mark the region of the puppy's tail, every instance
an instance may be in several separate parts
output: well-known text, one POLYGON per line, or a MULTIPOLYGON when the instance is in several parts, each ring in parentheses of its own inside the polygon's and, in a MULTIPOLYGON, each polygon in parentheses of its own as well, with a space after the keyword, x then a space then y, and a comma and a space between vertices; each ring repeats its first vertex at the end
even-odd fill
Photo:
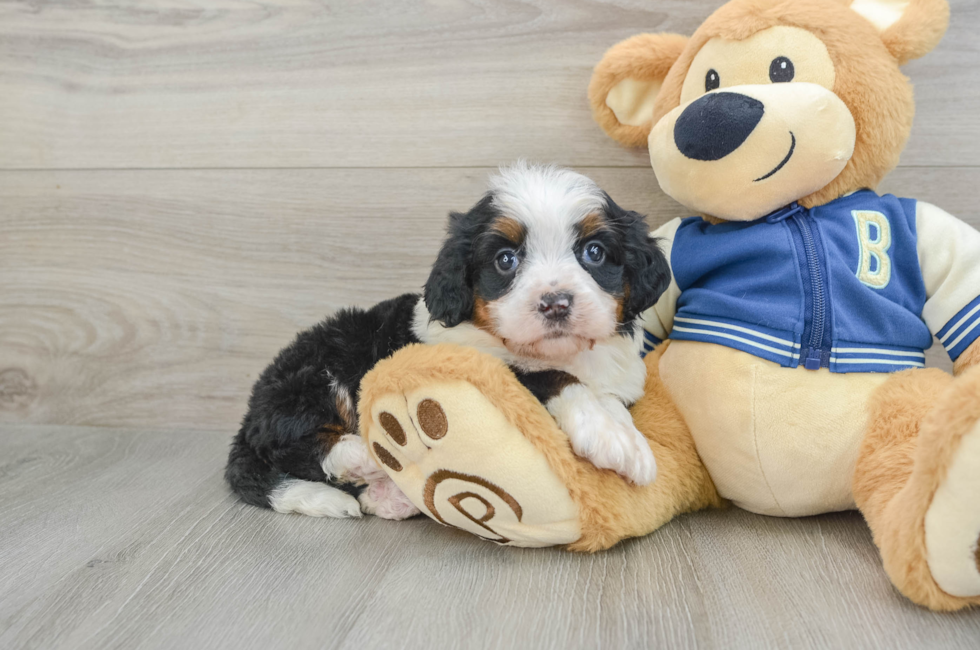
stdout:
POLYGON ((247 419, 233 440, 225 473, 225 478, 234 492, 246 503, 265 508, 271 508, 270 495, 275 487, 285 478, 284 474, 260 458, 253 447, 246 442, 245 433, 249 425, 247 419))

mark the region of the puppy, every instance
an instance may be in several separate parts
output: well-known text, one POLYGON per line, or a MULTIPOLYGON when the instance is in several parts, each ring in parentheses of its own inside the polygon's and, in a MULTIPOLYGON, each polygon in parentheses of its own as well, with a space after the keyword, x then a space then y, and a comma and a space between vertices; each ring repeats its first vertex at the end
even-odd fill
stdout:
POLYGON ((468 213, 451 213, 447 236, 424 288, 424 297, 411 293, 381 303, 368 310, 346 309, 304 332, 273 361, 256 382, 242 426, 232 444, 225 477, 244 502, 281 511, 333 517, 360 516, 361 511, 396 520, 419 513, 371 459, 359 435, 355 402, 362 377, 379 361, 407 344, 449 342, 473 347, 508 362, 520 381, 548 408, 577 454, 642 486, 655 480, 656 464, 648 444, 634 426, 627 407, 641 396, 646 379, 636 318, 656 301, 670 281, 669 267, 641 215, 622 209, 589 178, 565 169, 519 163, 492 177, 489 191, 468 213))

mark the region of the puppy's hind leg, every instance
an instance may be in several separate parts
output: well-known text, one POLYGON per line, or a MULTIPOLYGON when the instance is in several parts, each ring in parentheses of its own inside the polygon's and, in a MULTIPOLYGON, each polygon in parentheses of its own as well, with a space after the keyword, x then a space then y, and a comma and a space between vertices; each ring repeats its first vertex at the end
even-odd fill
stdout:
POLYGON ((271 508, 279 513, 296 513, 316 517, 330 517, 337 518, 358 517, 362 515, 359 501, 349 494, 337 488, 321 482, 308 481, 284 476, 268 497, 271 508))
POLYGON ((362 438, 356 434, 348 434, 341 437, 333 446, 323 461, 322 467, 329 480, 337 480, 356 483, 367 482, 366 486, 358 498, 362 511, 385 519, 402 520, 421 513, 371 457, 362 438))
POLYGON ((421 511, 417 508, 394 482, 391 478, 385 476, 383 479, 371 482, 359 496, 358 500, 364 513, 374 515, 380 518, 394 520, 403 520, 421 514, 421 511))

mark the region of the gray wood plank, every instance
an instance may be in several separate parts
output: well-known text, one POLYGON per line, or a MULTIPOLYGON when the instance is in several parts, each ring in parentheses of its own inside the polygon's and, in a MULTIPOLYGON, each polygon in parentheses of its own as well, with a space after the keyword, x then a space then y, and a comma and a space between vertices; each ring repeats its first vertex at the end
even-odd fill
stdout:
MULTIPOLYGON (((574 165, 646 166, 645 153, 618 148, 592 121, 585 94, 592 69, 609 46, 640 31, 691 33, 721 2, 717 0, 512 1, 508 0, 269 2, 131 1, 53 3, 11 0, 0 5, 0 169, 14 168, 491 166, 522 156, 574 165)), ((947 166, 980 165, 980 94, 980 41, 975 36, 980 14, 978 0, 952 0, 952 28, 936 52, 906 67, 917 88, 918 108, 914 134, 902 164, 947 166)))
MULTIPOLYGON (((346 304, 366 306, 403 292, 420 290, 438 247, 449 209, 465 210, 481 195, 489 169, 415 170, 258 170, 67 172, 0 172, 0 369, 0 422, 179 427, 228 431, 238 425, 251 384, 273 355, 299 331, 346 304)), ((980 213, 972 191, 980 182, 980 169, 903 168, 892 175, 883 188, 934 202, 978 226, 980 213)), ((623 205, 648 213, 654 226, 685 212, 660 192, 650 169, 584 168, 623 205)), ((943 351, 937 347, 929 356, 934 364, 950 367, 943 351)))
POLYGON ((0 646, 6 648, 298 648, 652 648, 824 648, 828 647, 975 648, 980 629, 980 611, 937 615, 911 605, 889 586, 863 521, 854 512, 801 519, 769 519, 732 509, 684 516, 654 534, 590 557, 553 550, 503 549, 421 518, 406 522, 322 520, 265 511, 237 503, 219 478, 228 438, 203 432, 6 425, 0 429, 0 646))

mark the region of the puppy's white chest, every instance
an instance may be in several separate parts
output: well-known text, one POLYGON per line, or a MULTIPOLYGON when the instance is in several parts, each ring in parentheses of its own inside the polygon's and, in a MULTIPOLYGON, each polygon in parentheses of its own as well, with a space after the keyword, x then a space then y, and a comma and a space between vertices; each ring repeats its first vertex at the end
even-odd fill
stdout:
POLYGON ((640 340, 629 336, 617 336, 610 340, 596 345, 593 349, 582 352, 570 363, 560 369, 573 375, 598 394, 609 394, 619 398, 624 404, 630 404, 636 401, 642 396, 646 377, 646 367, 640 355, 640 340))

